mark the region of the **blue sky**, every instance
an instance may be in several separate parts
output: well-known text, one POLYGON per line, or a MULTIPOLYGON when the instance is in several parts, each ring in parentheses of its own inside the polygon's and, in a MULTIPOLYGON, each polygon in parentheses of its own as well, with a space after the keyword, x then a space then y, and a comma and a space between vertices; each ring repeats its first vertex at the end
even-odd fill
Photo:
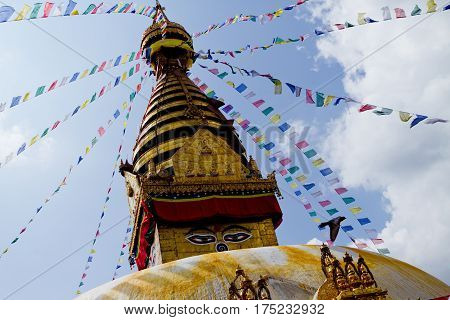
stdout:
MULTIPOLYGON (((93 65, 51 37, 57 38, 90 60, 98 63, 138 49, 142 33, 151 22, 149 18, 136 15, 100 15, 96 16, 62 17, 34 21, 45 32, 25 21, 0 25, 2 47, 0 54, 0 102, 40 86, 87 68, 93 65)), ((122 126, 120 122, 113 125, 91 153, 72 175, 67 185, 44 209, 32 226, 0 261, 0 298, 6 296, 93 237, 103 205, 120 139, 122 126)), ((71 163, 75 161, 95 135, 98 127, 104 124, 127 97, 131 89, 120 86, 102 99, 97 101, 7 166, 0 169, 0 243, 2 247, 8 244, 65 175, 71 163)), ((97 74, 20 105, 16 109, 0 114, 0 157, 16 149, 22 144, 21 138, 27 141, 80 104, 110 80, 107 74, 97 74)), ((317 88, 343 71, 345 64, 336 57, 325 58, 314 36, 300 48, 296 44, 278 46, 266 51, 240 55, 236 59, 220 57, 235 65, 268 73, 284 81, 310 88, 317 88)), ((282 17, 264 25, 256 23, 242 23, 223 28, 194 40, 195 49, 238 49, 248 44, 255 45, 270 44, 274 37, 293 38, 312 32, 317 23, 317 12, 306 8, 307 4, 298 10, 285 13, 282 17)), ((227 1, 182 1, 168 0, 163 2, 169 19, 183 24, 189 32, 202 31, 210 25, 240 13, 257 15, 294 3, 288 0, 271 2, 231 0, 227 1)), ((68 299, 73 298, 88 255, 88 245, 51 270, 12 295, 10 299, 68 299)), ((334 151, 327 142, 333 129, 347 111, 345 106, 319 110, 300 104, 284 115, 284 119, 296 124, 300 128, 305 125, 312 126, 309 139, 327 154, 334 151)), ((95 260, 88 274, 84 291, 111 280, 128 223, 124 221, 101 237, 96 246, 95 260)), ((301 244, 322 236, 299 202, 286 195, 280 202, 284 213, 284 223, 276 230, 280 244, 301 244)), ((352 183, 352 193, 380 231, 391 217, 391 205, 383 193, 388 188, 352 183)), ((262 126, 265 120, 248 102, 205 70, 194 65, 192 72, 204 81, 229 103, 240 107, 250 120, 262 126)), ((245 81, 257 95, 282 112, 298 101, 285 89, 281 96, 273 96, 273 86, 264 79, 241 78, 237 75, 232 77, 233 82, 245 81)), ((103 230, 128 216, 128 209, 122 176, 116 175, 103 230)), ((129 122, 123 154, 131 160, 131 152, 146 105, 145 99, 138 97, 129 122)), ((249 153, 254 155, 264 172, 269 171, 269 164, 244 133, 240 133, 249 153)), ((350 91, 340 77, 330 83, 322 91, 344 95, 350 91)), ((148 80, 141 93, 148 98, 154 80, 148 80)), ((109 71, 118 76, 132 65, 128 64, 109 71)), ((337 240, 337 245, 346 245, 350 241, 342 234, 337 240)), ((19 9, 24 1, 5 2, 19 9)), ((279 186, 287 192, 291 192, 287 184, 280 180, 279 186)), ((126 82, 131 86, 137 84, 138 76, 126 82)), ((361 8, 351 8, 353 20, 361 8)), ((341 144, 344 149, 347 141, 333 141, 334 146, 341 144)), ((366 236, 360 228, 354 235, 362 238, 366 236)), ((127 274, 128 267, 121 268, 121 275, 127 274)), ((336 161, 338 171, 346 168, 336 161)), ((400 256, 399 251, 394 250, 393 257, 400 256)), ((364 78, 364 69, 357 72, 364 78)), ((211 66, 210 62, 198 61, 211 66)))

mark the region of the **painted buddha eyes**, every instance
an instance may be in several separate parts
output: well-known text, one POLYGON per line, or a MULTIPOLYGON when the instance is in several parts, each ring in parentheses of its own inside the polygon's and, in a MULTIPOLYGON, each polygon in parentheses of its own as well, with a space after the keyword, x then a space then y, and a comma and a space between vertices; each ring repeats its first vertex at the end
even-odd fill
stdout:
POLYGON ((204 235, 197 234, 193 234, 186 237, 186 239, 192 243, 198 245, 204 245, 212 243, 215 243, 217 240, 215 236, 214 235, 202 234, 204 235))
POLYGON ((237 233, 229 233, 224 235, 223 239, 227 242, 233 242, 235 243, 242 242, 250 238, 251 236, 252 235, 245 232, 239 232, 237 233))

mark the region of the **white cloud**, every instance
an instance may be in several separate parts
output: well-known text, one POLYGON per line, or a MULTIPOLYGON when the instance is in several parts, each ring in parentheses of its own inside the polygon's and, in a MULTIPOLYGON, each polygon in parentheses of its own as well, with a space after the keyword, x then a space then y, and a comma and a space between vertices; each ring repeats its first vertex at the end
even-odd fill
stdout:
MULTIPOLYGON (((450 283, 450 258, 447 247, 450 240, 450 216, 447 211, 450 206, 450 128, 450 124, 420 125, 411 130, 394 114, 388 117, 378 117, 372 113, 360 114, 353 109, 343 113, 341 117, 328 124, 328 135, 323 139, 322 148, 333 167, 339 170, 345 184, 351 187, 362 187, 380 192, 387 204, 385 210, 392 216, 380 234, 395 257, 417 266, 450 283)), ((410 112, 450 119, 450 110, 448 104, 450 97, 450 65, 448 61, 450 45, 448 12, 435 14, 400 37, 363 62, 355 69, 346 74, 342 81, 348 95, 373 104, 410 112)), ((420 20, 423 16, 374 24, 337 32, 320 38, 317 44, 321 58, 334 60, 341 64, 345 70, 420 20)), ((313 15, 324 23, 342 23, 347 19, 355 23, 357 12, 367 12, 371 18, 380 19, 380 9, 387 1, 365 1, 363 7, 359 1, 348 0, 323 1, 315 6, 310 5, 313 15)), ((408 1, 396 1, 390 8, 401 7, 410 12, 414 4, 408 1)), ((424 0, 420 2, 422 9, 426 8, 424 0)))
POLYGON ((305 244, 310 245, 322 245, 323 243, 323 242, 316 238, 314 238, 310 240, 305 244))

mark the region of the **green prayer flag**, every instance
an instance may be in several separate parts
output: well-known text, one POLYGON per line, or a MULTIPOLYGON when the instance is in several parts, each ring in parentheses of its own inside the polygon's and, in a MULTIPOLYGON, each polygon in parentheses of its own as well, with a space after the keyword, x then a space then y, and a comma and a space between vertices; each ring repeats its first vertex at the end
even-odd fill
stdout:
POLYGON ((35 97, 36 97, 43 94, 45 89, 45 86, 42 86, 37 89, 35 97))
POLYGON ((134 52, 133 51, 130 57, 129 62, 133 61, 135 57, 136 53, 134 52))
POLYGON ((316 92, 316 106, 319 107, 323 107, 324 103, 324 94, 319 92, 316 92))
POLYGON ((10 243, 12 244, 16 243, 19 239, 20 238, 16 238, 10 243))
POLYGON ((288 169, 288 171, 292 174, 293 174, 300 169, 299 168, 298 166, 295 166, 288 169))
POLYGON ((355 202, 355 199, 352 197, 345 197, 347 198, 342 198, 345 203, 348 204, 355 202))
POLYGON ((224 72, 220 74, 216 77, 220 77, 218 78, 223 79, 229 74, 227 72, 224 72))
POLYGON ((98 65, 95 65, 91 71, 89 75, 92 75, 97 71, 98 65))
POLYGON ((129 72, 129 77, 131 77, 134 73, 134 67, 132 67, 129 72))
POLYGON ((28 19, 36 19, 41 7, 42 7, 42 3, 36 3, 35 2, 34 7, 30 15, 30 18, 28 19))
POLYGON ((92 103, 93 102, 97 99, 96 98, 97 93, 95 93, 92 97, 90 102, 92 103))
POLYGON ((326 210, 329 215, 331 216, 339 212, 337 209, 333 208, 333 209, 326 210))
POLYGON ((285 181, 288 182, 292 182, 293 180, 293 178, 292 177, 289 177, 285 178, 285 181))
POLYGON ((48 129, 44 129, 46 130, 42 133, 41 138, 45 136, 45 134, 46 136, 50 128, 46 128, 48 129))
POLYGON ((267 116, 274 110, 272 107, 270 107, 266 108, 266 109, 262 111, 263 114, 267 116))

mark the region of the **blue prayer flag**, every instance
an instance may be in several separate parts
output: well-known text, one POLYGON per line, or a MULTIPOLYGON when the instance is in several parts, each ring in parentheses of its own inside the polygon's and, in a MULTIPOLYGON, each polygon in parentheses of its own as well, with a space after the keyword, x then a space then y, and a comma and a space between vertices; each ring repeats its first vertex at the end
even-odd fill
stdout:
POLYGON ((325 168, 325 169, 320 170, 320 172, 323 176, 327 176, 331 174, 332 173, 334 172, 329 168, 325 168))
POLYGON ((114 86, 117 86, 120 82, 120 76, 116 78, 114 86))
POLYGON ((285 132, 291 127, 288 123, 284 123, 278 127, 280 130, 280 131, 285 132))
POLYGON ((24 144, 18 149, 17 154, 18 155, 24 151, 26 147, 26 143, 22 143, 24 144))
POLYGON ((315 183, 310 183, 312 184, 307 184, 303 185, 306 190, 310 190, 315 187, 315 183))
POLYGON ((269 143, 265 145, 264 144, 264 148, 267 150, 270 150, 274 148, 275 146, 276 145, 272 142, 269 143))
POLYGON ((76 81, 76 80, 78 77, 80 73, 78 72, 74 74, 69 82, 70 83, 74 81, 76 81))
POLYGON ((360 218, 362 219, 357 219, 358 221, 361 225, 365 225, 371 223, 371 220, 368 218, 360 218))
POLYGON ((295 190, 295 195, 298 196, 300 196, 302 194, 301 191, 297 190, 296 192, 295 190))
POLYGON ((0 8, 0 23, 6 22, 12 16, 14 12, 15 11, 13 7, 9 6, 3 6, 1 7, 0 8))
POLYGON ((410 128, 412 128, 418 124, 422 121, 428 118, 427 116, 420 115, 416 115, 416 117, 412 122, 410 125, 410 128))
POLYGON ((70 16, 70 15, 77 4, 77 3, 71 0, 69 0, 69 3, 64 14, 64 16, 70 16))
POLYGON ((349 225, 350 226, 343 226, 341 227, 344 232, 348 232, 354 230, 354 229, 353 227, 349 225))
POLYGON ((247 86, 246 85, 242 83, 243 84, 241 84, 237 87, 234 89, 240 93, 244 92, 247 88, 247 86))
POLYGON ((21 96, 16 96, 18 97, 14 97, 12 100, 10 107, 11 108, 19 104, 20 102, 21 96))
POLYGON ((115 110, 117 111, 114 113, 114 118, 117 119, 120 115, 120 111, 119 110, 115 110))

